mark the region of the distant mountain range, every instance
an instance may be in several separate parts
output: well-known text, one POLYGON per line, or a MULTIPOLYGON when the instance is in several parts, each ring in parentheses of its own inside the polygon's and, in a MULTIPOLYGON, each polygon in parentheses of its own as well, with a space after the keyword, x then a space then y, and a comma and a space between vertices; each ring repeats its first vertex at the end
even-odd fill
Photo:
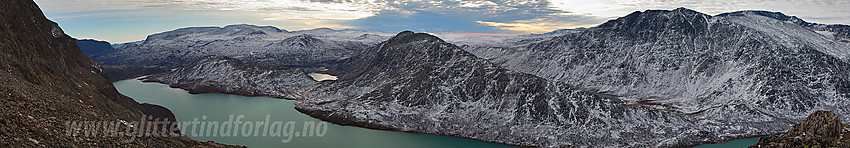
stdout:
MULTIPOLYGON (((241 24, 222 27, 195 27, 183 28, 151 35, 142 41, 118 44, 113 44, 114 50, 108 49, 107 43, 89 40, 81 40, 81 45, 95 44, 99 46, 84 46, 84 51, 89 51, 87 55, 99 62, 103 63, 113 80, 127 79, 143 75, 166 72, 171 69, 182 67, 198 58, 211 55, 230 57, 247 63, 279 68, 297 66, 332 67, 348 58, 356 50, 372 46, 391 37, 393 34, 374 31, 347 30, 335 30, 327 28, 320 28, 308 30, 289 31, 269 26, 260 26, 241 24)), ((550 38, 574 31, 565 29, 542 34, 535 34, 512 37, 480 36, 474 36, 457 33, 434 33, 440 36, 445 36, 460 45, 478 47, 513 46, 550 38)))

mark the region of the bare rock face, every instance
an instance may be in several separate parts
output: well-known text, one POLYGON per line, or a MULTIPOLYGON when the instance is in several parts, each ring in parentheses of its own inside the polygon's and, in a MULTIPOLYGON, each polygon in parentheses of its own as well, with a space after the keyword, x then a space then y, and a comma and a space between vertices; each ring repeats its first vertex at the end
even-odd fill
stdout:
POLYGON ((215 146, 225 146, 213 143, 195 141, 183 136, 161 137, 144 136, 133 140, 128 136, 87 136, 67 134, 66 129, 73 129, 66 124, 73 121, 115 121, 138 122, 143 121, 143 114, 158 118, 173 117, 171 111, 159 109, 152 105, 141 105, 133 100, 118 93, 106 78, 100 64, 87 58, 78 47, 74 39, 65 34, 57 24, 45 18, 38 6, 32 0, 6 0, 0 6, 0 59, 0 110, 0 147, 170 147, 215 146))
POLYGON ((806 147, 819 147, 823 148, 832 147, 850 147, 850 127, 840 122, 840 118, 832 112, 828 111, 818 111, 813 113, 802 122, 793 126, 793 127, 784 133, 768 137, 760 138, 757 144, 751 147, 755 148, 762 147, 791 148, 806 147))

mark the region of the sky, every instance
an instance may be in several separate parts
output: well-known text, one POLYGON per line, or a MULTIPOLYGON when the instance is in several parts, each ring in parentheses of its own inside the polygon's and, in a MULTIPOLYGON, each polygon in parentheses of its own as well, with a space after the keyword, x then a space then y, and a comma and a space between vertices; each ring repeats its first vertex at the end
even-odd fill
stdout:
POLYGON ((543 33, 559 29, 569 29, 581 27, 591 27, 636 11, 651 9, 661 9, 670 10, 680 7, 684 7, 712 15, 742 10, 758 10, 777 11, 802 18, 810 22, 830 24, 850 24, 850 0, 701 0, 697 1, 683 0, 488 0, 35 0, 47 17, 60 25, 67 34, 82 39, 94 39, 120 43, 144 40, 147 35, 186 27, 223 26, 233 24, 248 24, 273 26, 290 31, 318 28, 351 29, 392 33, 408 30, 419 32, 451 32, 486 35, 543 33))

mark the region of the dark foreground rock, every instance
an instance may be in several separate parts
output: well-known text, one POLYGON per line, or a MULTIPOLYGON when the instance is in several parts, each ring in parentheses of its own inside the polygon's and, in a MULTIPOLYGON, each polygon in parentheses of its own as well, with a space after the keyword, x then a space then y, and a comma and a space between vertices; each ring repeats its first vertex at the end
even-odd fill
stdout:
MULTIPOLYGON (((141 105, 133 100, 120 94, 104 77, 103 70, 99 64, 87 58, 78 47, 74 39, 65 34, 57 24, 45 18, 38 6, 32 0, 5 0, 0 6, 0 147, 221 147, 228 146, 209 142, 198 142, 181 135, 165 136, 143 136, 139 137, 123 136, 92 135, 88 136, 71 134, 66 131, 78 131, 77 127, 67 124, 75 121, 142 122, 146 114, 173 118, 173 114, 161 107, 152 105, 141 105)), ((117 125, 122 129, 134 129, 128 125, 117 125)), ((154 134, 154 132, 142 132, 142 134, 154 134)))
POLYGON ((845 148, 850 147, 850 127, 840 122, 840 118, 832 112, 828 111, 817 111, 811 115, 802 122, 793 126, 791 129, 784 133, 768 137, 760 138, 757 144, 750 147, 753 148, 765 147, 788 148, 793 148, 806 147, 819 148, 838 147, 845 148))

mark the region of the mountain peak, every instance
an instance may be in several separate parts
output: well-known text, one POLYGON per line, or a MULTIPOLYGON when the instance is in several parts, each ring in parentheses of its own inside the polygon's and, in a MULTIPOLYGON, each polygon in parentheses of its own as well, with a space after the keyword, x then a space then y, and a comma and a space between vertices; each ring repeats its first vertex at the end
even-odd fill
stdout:
POLYGON ((680 7, 675 9, 674 8, 673 12, 680 12, 695 13, 700 13, 700 12, 690 9, 684 7, 680 7))
POLYGON ((417 41, 424 40, 436 42, 446 42, 444 41, 438 37, 425 33, 415 33, 411 31, 402 31, 395 36, 391 38, 386 42, 391 43, 404 43, 417 41))
POLYGON ((405 31, 400 32, 395 36, 407 35, 412 34, 416 34, 412 31, 407 30, 405 31))
POLYGON ((313 37, 309 35, 304 34, 300 34, 300 35, 293 36, 285 39, 277 44, 280 45, 289 46, 302 47, 317 47, 321 45, 322 40, 313 37))
POLYGON ((677 32, 683 34, 698 34, 708 29, 708 21, 712 16, 686 8, 678 8, 674 10, 655 10, 637 11, 626 16, 611 20, 596 27, 601 29, 614 31, 623 33, 639 35, 631 37, 657 37, 654 35, 645 34, 639 33, 648 31, 657 32, 677 32))

